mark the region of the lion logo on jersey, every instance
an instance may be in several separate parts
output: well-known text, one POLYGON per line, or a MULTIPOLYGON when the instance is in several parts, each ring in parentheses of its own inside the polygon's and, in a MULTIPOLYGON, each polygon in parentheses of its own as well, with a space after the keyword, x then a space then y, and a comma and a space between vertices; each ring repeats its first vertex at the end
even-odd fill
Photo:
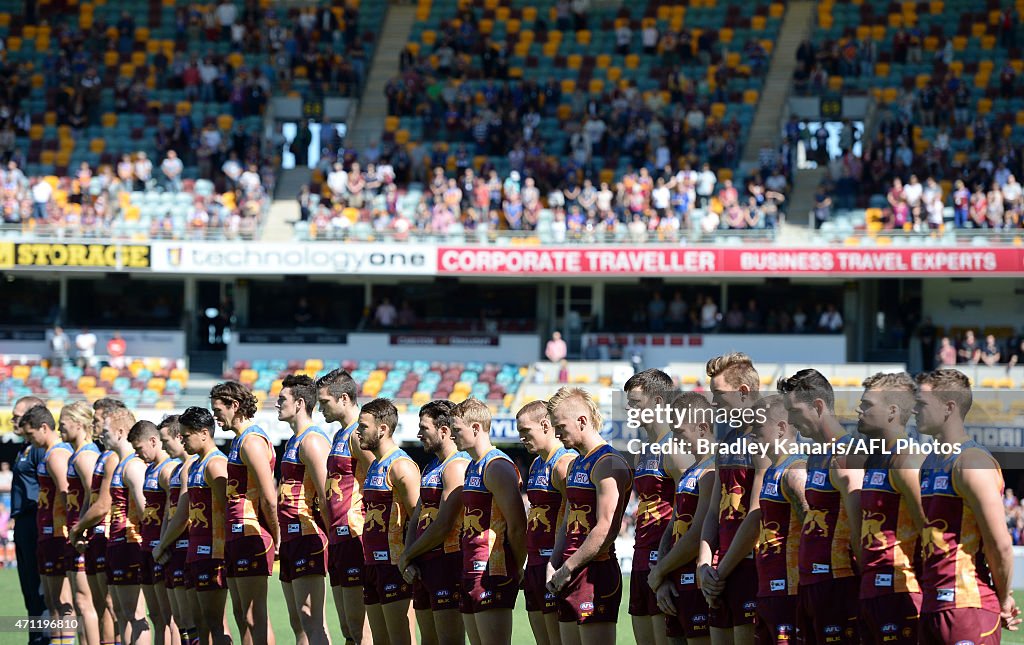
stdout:
POLYGON ((418 524, 425 530, 436 518, 438 511, 438 509, 434 507, 425 507, 421 509, 418 524))
POLYGON ((804 529, 803 534, 811 534, 816 528, 820 533, 821 537, 828 537, 829 533, 828 527, 826 523, 826 511, 822 509, 808 509, 805 516, 803 524, 804 529))
POLYGON ((887 541, 882 526, 886 518, 884 514, 865 510, 863 513, 863 517, 861 525, 861 542, 864 547, 868 547, 877 542, 882 550, 887 548, 887 541))
POLYGON ((689 527, 693 520, 692 516, 688 515, 683 516, 677 516, 672 525, 672 536, 673 540, 681 539, 689 527))
POLYGON ((757 548, 758 552, 765 555, 772 554, 781 554, 782 546, 782 535, 778 522, 762 522, 757 542, 757 548))
POLYGON ((483 515, 483 509, 474 509, 471 511, 464 512, 462 528, 464 533, 483 534, 485 531, 481 524, 481 520, 483 515))
POLYGON ((48 491, 44 489, 39 490, 37 506, 41 509, 50 507, 50 503, 48 491))
POLYGON ((80 507, 79 493, 77 490, 73 492, 69 491, 66 495, 66 507, 69 509, 79 509, 80 507))
POLYGON ((531 506, 529 510, 527 520, 529 529, 535 531, 539 529, 543 525, 546 531, 551 531, 552 527, 547 517, 549 507, 537 505, 539 506, 531 506))
POLYGON ((744 492, 742 486, 734 486, 730 488, 723 487, 719 510, 721 519, 730 520, 738 520, 744 518, 747 512, 742 501, 744 492))
POLYGON ((939 519, 932 522, 925 526, 922 532, 922 556, 927 557, 930 555, 945 555, 949 554, 953 547, 943 536, 949 527, 946 521, 939 519))
POLYGON ((154 524, 159 523, 158 506, 146 506, 143 513, 142 522, 144 524, 154 524))
POLYGON ((337 473, 328 478, 327 482, 326 495, 327 498, 341 498, 344 496, 341 485, 342 478, 341 474, 337 473))
POLYGON ((591 512, 592 508, 588 505, 580 505, 579 507, 570 509, 568 513, 566 522, 567 532, 572 533, 585 533, 591 531, 591 527, 587 519, 586 515, 591 512))
POLYGON ((660 498, 654 493, 649 495, 643 495, 639 498, 636 517, 638 521, 646 523, 659 521, 662 517, 661 513, 658 509, 660 498))
POLYGON ((228 479, 226 487, 226 497, 230 499, 239 497, 238 489, 239 481, 234 479, 228 479))
POLYGON ((193 526, 197 526, 201 525, 208 529, 209 525, 208 521, 205 516, 206 507, 204 503, 197 503, 190 505, 188 517, 193 526))
POLYGON ((364 521, 364 531, 368 532, 374 529, 375 526, 382 531, 386 530, 386 522, 384 518, 384 513, 386 509, 385 505, 376 506, 378 505, 367 504, 366 509, 366 513, 364 521))

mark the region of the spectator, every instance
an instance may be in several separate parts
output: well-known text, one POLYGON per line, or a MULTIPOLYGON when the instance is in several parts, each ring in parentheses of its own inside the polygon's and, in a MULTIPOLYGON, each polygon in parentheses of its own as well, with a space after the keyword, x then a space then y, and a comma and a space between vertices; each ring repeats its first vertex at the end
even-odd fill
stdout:
POLYGON ((389 328, 395 325, 397 317, 397 310, 386 296, 377 308, 374 316, 374 320, 379 326, 389 328))
POLYGON ((1010 353, 1007 369, 1008 371, 1018 364, 1024 361, 1024 338, 1020 338, 1018 342, 1013 342, 1011 346, 1012 350, 1010 353))
POLYGON ((704 297, 700 312, 700 323, 702 331, 707 332, 715 331, 721 319, 717 306, 714 301, 710 296, 704 297))
POLYGON ((108 342, 106 348, 110 365, 116 368, 121 369, 126 366, 126 353, 127 349, 126 342, 123 338, 120 332, 115 331, 112 337, 108 342))
POLYGON ((61 368, 68 358, 70 353, 70 346, 71 342, 60 325, 54 328, 53 336, 50 341, 51 357, 51 366, 61 368))
POLYGON ((11 503, 11 493, 13 482, 13 473, 9 462, 0 462, 0 503, 5 507, 9 508, 11 503))
POLYGON ((940 367, 951 367, 956 365, 957 361, 957 351, 951 342, 949 337, 943 336, 940 342, 940 347, 937 356, 938 362, 940 367))
POLYGON ((561 359, 559 362, 558 383, 565 384, 569 382, 569 376, 568 361, 565 359, 561 359))
POLYGON ((32 214, 32 218, 36 220, 46 220, 48 216, 48 209, 53 192, 53 188, 49 182, 43 178, 39 178, 34 183, 32 189, 33 209, 32 214))
POLYGON ((1000 349, 994 335, 988 334, 986 337, 986 343, 981 349, 981 361, 986 365, 991 367, 1000 363, 1001 355, 1000 349))
POLYGON ((161 164, 161 170, 165 178, 165 186, 168 191, 173 192, 179 192, 182 187, 181 175, 184 169, 184 165, 175 151, 172 149, 167 151, 166 157, 161 164))
POLYGON ((670 330, 677 333, 685 331, 685 327, 687 318, 688 306, 680 292, 676 291, 671 302, 668 307, 668 321, 670 326, 670 330))
POLYGON ((77 352, 78 365, 83 368, 92 367, 95 359, 95 349, 98 341, 96 335, 90 331, 87 327, 83 327, 81 331, 75 336, 75 345, 77 352))
POLYGON ((567 357, 567 346, 559 331, 554 331, 551 338, 547 343, 545 349, 545 357, 552 363, 558 363, 567 357))
POLYGON ((417 321, 417 316, 415 311, 407 300, 404 300, 398 314, 398 326, 404 329, 410 329, 414 327, 417 321))
POLYGON ((815 228, 820 229, 822 224, 831 219, 831 211, 832 201, 827 192, 826 186, 822 183, 818 188, 815 194, 814 210, 813 208, 815 228))
POLYGON ((958 351, 959 362, 974 365, 978 364, 980 360, 981 350, 977 341, 973 330, 967 330, 963 341, 958 351))
POLYGON ((651 332, 662 332, 665 328, 665 324, 666 304, 662 298, 661 293, 656 291, 648 305, 647 310, 649 327, 651 332))
POLYGON ((841 332, 843 327, 843 321, 834 304, 827 304, 826 310, 822 313, 818 323, 819 331, 831 333, 841 332))

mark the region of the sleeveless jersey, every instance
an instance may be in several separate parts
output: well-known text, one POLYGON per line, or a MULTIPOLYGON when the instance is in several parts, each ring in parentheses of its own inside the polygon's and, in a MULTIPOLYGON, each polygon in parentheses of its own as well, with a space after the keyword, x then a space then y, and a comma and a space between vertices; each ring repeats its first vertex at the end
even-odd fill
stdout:
MULTIPOLYGON (((743 451, 739 454, 721 454, 716 457, 716 467, 721 488, 720 504, 717 510, 719 527, 718 532, 718 555, 720 559, 727 552, 743 520, 749 511, 754 477, 754 469, 752 459, 748 452, 743 451)), ((731 444, 751 441, 745 428, 734 428, 729 431, 722 442, 731 444)))
POLYGON ((40 461, 36 468, 36 476, 39 487, 38 498, 38 505, 36 519, 39 540, 57 539, 66 538, 66 508, 59 498, 57 486, 47 467, 48 460, 54 452, 61 450, 73 453, 73 449, 68 443, 58 442, 46 450, 44 457, 40 461))
MULTIPOLYGON (((177 509, 181 492, 182 476, 184 469, 184 463, 179 461, 173 470, 169 480, 169 486, 170 490, 167 499, 167 509, 168 517, 173 517, 177 509)), ((187 525, 178 536, 175 541, 173 548, 177 551, 183 551, 188 549, 189 543, 189 530, 187 525)), ((186 480, 187 482, 187 472, 185 472, 186 480)))
MULTIPOLYGON (((110 456, 117 457, 115 451, 107 450, 100 454, 93 471, 90 486, 90 505, 97 503, 105 474, 110 456)), ((110 511, 102 518, 92 530, 92 535, 103 535, 108 532, 110 516, 110 511)))
MULTIPOLYGON (((651 455, 639 455, 637 464, 634 471, 633 485, 638 497, 638 506, 636 512, 635 539, 633 563, 633 571, 648 570, 657 560, 659 553, 659 543, 672 517, 672 508, 676 484, 664 469, 662 453, 651 455)), ((666 436, 657 442, 663 444, 666 438, 671 439, 671 433, 666 432, 666 436)))
POLYGON ((759 499, 761 514, 760 533, 757 543, 755 560, 758 577, 758 597, 793 596, 797 593, 799 578, 798 560, 802 525, 798 512, 783 483, 784 474, 796 464, 807 461, 804 455, 791 455, 780 464, 771 466, 766 470, 759 499))
POLYGON ((269 439, 263 429, 256 425, 252 425, 233 439, 227 459, 227 472, 225 516, 228 529, 225 536, 225 541, 229 542, 242 537, 269 534, 261 523, 260 491, 256 477, 242 459, 240 453, 243 442, 250 437, 255 437, 257 441, 265 441, 269 449, 269 464, 272 473, 274 469, 276 457, 269 439))
POLYGON ((312 434, 318 435, 327 440, 326 434, 317 426, 311 426, 304 431, 288 440, 282 460, 278 502, 278 517, 281 533, 281 542, 288 542, 306 535, 319 535, 324 538, 324 532, 322 528, 315 484, 307 475, 305 464, 300 460, 299 452, 302 441, 312 434))
POLYGON ((557 529, 565 512, 565 501, 561 492, 553 486, 552 478, 555 465, 566 456, 574 459, 578 456, 576 452, 560 447, 547 459, 536 457, 531 465, 527 481, 527 495, 530 506, 527 518, 526 545, 527 549, 527 565, 545 564, 551 558, 557 529))
MULTIPOLYGON (((566 507, 566 537, 562 560, 563 562, 576 552, 597 522, 596 494, 596 486, 591 479, 591 475, 598 462, 605 458, 619 459, 630 473, 629 480, 620 492, 619 505, 612 520, 612 530, 617 531, 620 526, 632 483, 632 472, 619 452, 607 443, 602 443, 585 456, 577 457, 572 464, 567 478, 566 507)), ((596 561, 614 558, 614 540, 609 545, 603 548, 594 559, 596 561)))
POLYGON ((864 599, 895 593, 920 593, 920 587, 915 570, 916 551, 920 535, 915 527, 904 498, 893 485, 890 455, 870 455, 867 461, 860 499, 862 512, 860 537, 862 552, 860 597, 864 599))
MULTIPOLYGON (((673 546, 685 535, 692 525, 699 502, 699 481, 708 471, 714 469, 714 459, 708 458, 689 467, 682 475, 676 488, 674 502, 675 519, 672 526, 671 545, 673 546)), ((678 581, 680 586, 696 588, 695 574, 696 570, 696 559, 693 559, 673 572, 672 578, 678 581)))
POLYGON ((149 464, 146 469, 143 490, 145 501, 141 525, 141 533, 143 549, 150 552, 159 544, 167 494, 165 490, 160 486, 159 475, 166 464, 177 461, 169 458, 160 463, 149 464))
POLYGON ((360 537, 363 530, 362 483, 355 477, 359 459, 352 454, 351 443, 354 431, 358 426, 357 422, 336 432, 327 461, 327 483, 326 497, 331 523, 328 533, 329 542, 333 544, 352 538, 360 537))
MULTIPOLYGON (((439 511, 442 499, 444 486, 443 475, 444 471, 450 464, 461 461, 466 462, 472 461, 470 455, 464 451, 454 453, 443 461, 435 457, 426 467, 422 473, 420 487, 420 510, 418 522, 414 529, 414 539, 419 538, 436 518, 439 511)), ((449 533, 445 538, 444 542, 423 555, 419 556, 419 560, 428 560, 436 558, 445 553, 456 553, 460 551, 460 532, 464 516, 460 514, 455 520, 449 533)))
POLYGON ((114 543, 124 542, 133 543, 141 543, 141 535, 139 531, 140 511, 134 498, 130 493, 123 479, 123 472, 127 465, 138 458, 135 453, 131 453, 117 465, 113 473, 110 485, 111 504, 109 542, 114 543))
MULTIPOLYGON (((1000 608, 989 570, 983 555, 983 540, 977 519, 957 489, 953 473, 956 463, 968 449, 988 450, 972 440, 963 443, 960 455, 928 455, 921 470, 923 510, 928 522, 922 533, 922 562, 920 583, 923 592, 921 613, 935 612, 953 608, 979 608, 998 613, 1000 608)), ((1002 496, 1004 486, 1001 468, 994 464, 994 485, 1002 496)))
POLYGON ((83 475, 89 475, 91 484, 91 473, 79 473, 75 465, 76 459, 84 452, 92 452, 99 455, 99 449, 95 443, 90 442, 85 444, 73 453, 68 462, 67 475, 68 489, 66 499, 66 526, 70 528, 78 521, 85 501, 86 491, 86 485, 83 481, 83 475))
POLYGON ((466 470, 463 492, 464 511, 461 540, 463 556, 463 574, 481 574, 495 576, 510 576, 509 559, 512 553, 507 537, 507 522, 490 492, 485 485, 485 471, 496 460, 506 460, 513 465, 517 478, 517 487, 522 483, 519 473, 511 459, 503 451, 493 448, 480 459, 469 464, 466 470))
MULTIPOLYGON (((808 507, 800 536, 799 554, 800 584, 807 585, 829 580, 853 576, 851 543, 848 516, 839 491, 833 483, 832 450, 827 454, 809 456, 807 464, 807 476, 805 495, 808 507)), ((844 435, 835 444, 847 443, 853 440, 852 435, 844 435)))
POLYGON ((411 460, 404 450, 396 447, 381 459, 375 459, 369 466, 363 488, 363 501, 365 512, 365 522, 363 526, 362 545, 366 564, 397 564, 404 548, 404 534, 408 518, 401 504, 394 497, 390 470, 398 460, 411 460))
POLYGON ((223 500, 215 499, 212 489, 206 480, 206 474, 209 462, 214 459, 227 459, 220 450, 215 449, 203 459, 195 461, 190 467, 187 480, 190 524, 189 533, 189 545, 186 562, 191 562, 212 559, 223 559, 224 555, 225 529, 223 500))

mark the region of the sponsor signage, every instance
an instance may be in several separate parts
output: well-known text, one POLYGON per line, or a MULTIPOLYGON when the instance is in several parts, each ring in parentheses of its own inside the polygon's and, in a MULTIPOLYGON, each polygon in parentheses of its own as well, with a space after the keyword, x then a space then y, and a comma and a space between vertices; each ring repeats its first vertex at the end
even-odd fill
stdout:
POLYGON ((509 248, 487 247, 439 247, 436 270, 442 275, 527 275, 532 276, 599 275, 743 275, 760 274, 774 276, 798 275, 839 276, 867 275, 882 276, 1024 275, 1024 248, 911 248, 891 249, 869 248, 818 248, 812 249, 757 247, 725 248, 607 247, 557 247, 509 248))
POLYGON ((435 275, 437 247, 432 245, 373 243, 285 243, 199 242, 189 243, 153 242, 153 270, 171 273, 217 273, 255 275, 282 275, 293 274, 316 275, 435 275))
POLYGON ((347 344, 347 334, 331 332, 304 332, 300 331, 294 332, 270 331, 242 331, 238 333, 240 343, 257 344, 347 344))
POLYGON ((58 267, 64 269, 88 269, 105 271, 142 270, 151 268, 150 245, 121 244, 49 243, 18 243, 6 242, 0 244, 0 269, 47 267, 58 267))
POLYGON ((429 334, 391 334, 390 339, 390 345, 407 346, 499 346, 499 335, 461 335, 453 334, 447 335, 441 334, 437 335, 429 334))

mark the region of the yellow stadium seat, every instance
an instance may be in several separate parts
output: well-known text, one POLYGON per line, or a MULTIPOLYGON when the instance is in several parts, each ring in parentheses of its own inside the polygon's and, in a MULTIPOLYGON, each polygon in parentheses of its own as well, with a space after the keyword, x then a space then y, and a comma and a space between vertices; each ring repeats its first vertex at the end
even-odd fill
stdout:
POLYGON ((46 127, 56 127, 57 117, 56 112, 51 110, 44 113, 44 117, 43 122, 46 127))
POLYGON ((592 94, 600 94, 604 89, 604 81, 601 79, 591 79, 589 83, 589 92, 592 94))
POLYGON ((891 28, 897 29, 902 27, 904 23, 903 19, 903 15, 898 13, 888 14, 888 26, 891 28))
POLYGON ((12 377, 18 379, 25 381, 29 379, 31 372, 31 367, 27 365, 17 365, 12 368, 12 377))
POLYGON ((739 65, 741 61, 741 54, 738 52, 727 52, 725 59, 727 68, 734 69, 739 65))
POLYGON ((398 129, 400 122, 399 117, 393 116, 387 116, 385 119, 385 132, 394 132, 398 129))
POLYGON ((495 9, 495 21, 504 23, 508 21, 511 15, 511 11, 509 7, 505 6, 500 6, 495 9))
POLYGON ((375 382, 368 382, 364 383, 362 393, 365 396, 371 397, 375 397, 379 394, 382 383, 373 381, 375 382))
POLYGON ((511 19, 506 22, 506 29, 507 33, 512 34, 518 34, 521 28, 521 20, 517 19, 511 19))
POLYGON ((986 98, 981 98, 978 102, 977 109, 979 114, 987 114, 991 112, 993 100, 986 98))
POLYGON ((460 381, 455 384, 453 388, 453 392, 463 392, 468 394, 472 389, 472 385, 469 383, 464 381, 460 381))
POLYGON ((726 113, 727 107, 725 103, 717 102, 711 105, 711 116, 719 120, 723 119, 726 113))
POLYGON ((437 38, 437 34, 432 30, 424 30, 421 34, 420 39, 423 44, 428 47, 432 47, 436 44, 437 38))
POLYGON ((307 359, 305 362, 305 370, 314 372, 318 372, 324 369, 324 363, 322 359, 307 359))
POLYGON ((230 130, 233 125, 233 117, 229 114, 222 114, 217 117, 217 125, 219 129, 224 130, 230 130))
POLYGON ((785 5, 781 3, 772 3, 769 8, 769 13, 770 17, 775 18, 782 18, 784 14, 785 10, 785 5))
POLYGON ((96 401, 106 396, 107 392, 105 388, 99 387, 94 387, 84 392, 85 399, 91 403, 96 401))
POLYGON ((171 410, 175 408, 174 401, 165 399, 163 399, 156 402, 155 409, 160 410, 171 410))
POLYGON ((0 27, 5 29, 9 27, 11 19, 11 14, 7 12, 0 12, 0 27))
POLYGON ((22 30, 22 36, 27 40, 34 40, 37 35, 37 26, 29 24, 31 25, 25 25, 22 30))
POLYGON ((95 377, 91 376, 83 376, 78 379, 77 385, 80 391, 84 392, 91 388, 95 387, 97 382, 95 377))
POLYGON ((513 54, 518 57, 524 58, 529 55, 530 48, 531 44, 520 39, 515 45, 513 49, 513 54))
POLYGON ((731 43, 733 39, 734 35, 734 29, 726 27, 719 30, 719 38, 722 42, 727 43, 731 43))
POLYGON ((841 91, 844 83, 844 80, 842 76, 829 76, 828 81, 829 89, 834 92, 838 92, 841 91))
POLYGON ((582 45, 590 45, 592 36, 591 32, 588 30, 581 30, 576 33, 576 42, 582 45))
POLYGON ((119 369, 109 366, 104 366, 100 371, 100 378, 101 382, 110 383, 119 376, 119 369))
POLYGON ((523 68, 516 66, 518 67, 511 67, 509 70, 509 77, 519 79, 523 78, 523 68))
POLYGON ((557 115, 560 121, 567 121, 571 116, 571 106, 567 104, 560 104, 557 109, 557 115))
POLYGON ((744 91, 743 98, 744 103, 750 105, 756 105, 759 99, 759 94, 757 90, 753 89, 748 90, 744 91))
POLYGON ((458 404, 464 401, 468 398, 468 393, 456 391, 457 392, 452 392, 448 399, 453 403, 458 404))
POLYGON ((579 54, 572 54, 567 57, 567 66, 569 69, 576 70, 580 69, 582 62, 582 56, 579 54))
POLYGON ((622 69, 616 66, 614 66, 607 69, 606 74, 608 80, 612 82, 618 82, 622 77, 622 69))
POLYGON ((22 38, 13 36, 8 38, 6 45, 8 50, 11 51, 16 52, 20 51, 22 43, 22 38))
POLYGON ((992 51, 995 47, 996 41, 996 37, 993 35, 985 35, 981 37, 981 49, 984 51, 992 51))
POLYGON ((542 52, 545 58, 549 59, 553 58, 557 55, 560 45, 558 41, 549 40, 543 44, 542 48, 542 52))
POLYGON ((403 145, 409 142, 410 138, 410 134, 408 130, 403 129, 399 130, 395 133, 395 142, 400 145, 403 145))
POLYGON ((427 404, 431 399, 431 394, 427 392, 423 391, 418 391, 413 394, 412 400, 412 404, 417 407, 421 407, 427 404))
POLYGON ((251 369, 245 369, 240 372, 239 377, 239 381, 243 384, 250 386, 258 379, 258 371, 251 369))
POLYGON ((886 35, 886 27, 883 25, 873 25, 871 35, 872 39, 880 41, 884 40, 886 35))
POLYGON ((154 377, 147 382, 146 389, 161 393, 166 389, 166 379, 159 377, 154 377))
POLYGON ((182 383, 183 385, 187 384, 189 378, 189 374, 188 370, 180 368, 174 368, 170 373, 170 378, 178 381, 182 383))
POLYGON ((630 54, 625 57, 625 67, 628 69, 637 69, 639 65, 639 56, 636 54, 630 54))
POLYGON ((602 69, 607 69, 611 64, 612 59, 611 55, 607 54, 599 54, 595 60, 597 68, 602 69))
POLYGON ((522 14, 523 20, 528 23, 532 23, 536 21, 538 13, 537 8, 532 6, 527 6, 523 8, 522 14))
POLYGON ((575 90, 575 80, 571 79, 564 79, 560 81, 561 89, 562 94, 572 94, 575 90))
POLYGON ((767 24, 767 18, 763 16, 758 16, 756 15, 751 18, 751 29, 758 31, 765 31, 767 24))
POLYGON ((941 15, 944 10, 944 2, 941 0, 932 0, 929 4, 929 13, 932 15, 941 15))

